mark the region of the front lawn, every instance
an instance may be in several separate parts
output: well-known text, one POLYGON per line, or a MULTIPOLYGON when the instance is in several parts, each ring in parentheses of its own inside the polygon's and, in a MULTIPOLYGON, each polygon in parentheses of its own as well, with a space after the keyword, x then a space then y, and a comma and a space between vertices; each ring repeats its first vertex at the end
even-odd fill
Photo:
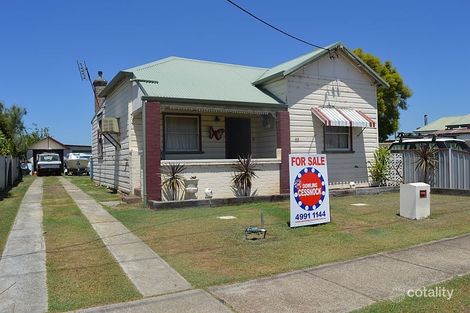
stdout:
POLYGON ((112 191, 101 186, 96 186, 91 180, 89 176, 63 176, 73 182, 77 186, 94 198, 97 202, 112 201, 116 201, 120 200, 119 194, 111 192, 112 191))
MULTIPOLYGON (((293 270, 305 268, 336 261, 344 260, 388 250, 397 249, 442 238, 456 236, 470 232, 470 198, 462 196, 432 195, 432 217, 418 222, 399 217, 399 193, 390 193, 380 195, 337 197, 330 198, 332 220, 329 224, 291 229, 287 223, 289 219, 289 205, 287 201, 275 203, 259 203, 209 208, 194 208, 156 211, 132 206, 120 206, 108 209, 112 214, 143 240, 191 283, 197 287, 205 287, 218 284, 231 283, 293 270), (265 240, 245 240, 243 231, 246 226, 260 224, 260 212, 263 212, 265 224, 268 232, 265 240), (236 219, 220 220, 219 216, 235 216, 236 219), (352 206, 358 203, 368 204, 365 206, 352 206)), ((89 180, 81 180, 81 187, 92 196, 107 192, 102 188, 98 188, 89 180)))

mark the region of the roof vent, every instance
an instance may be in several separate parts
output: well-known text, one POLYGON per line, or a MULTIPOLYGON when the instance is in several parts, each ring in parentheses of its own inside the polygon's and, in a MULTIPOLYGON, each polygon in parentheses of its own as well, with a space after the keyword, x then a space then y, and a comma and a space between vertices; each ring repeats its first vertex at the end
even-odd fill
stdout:
POLYGON ((102 119, 102 128, 101 130, 103 133, 118 134, 120 133, 119 128, 119 123, 117 118, 111 117, 107 117, 102 119))

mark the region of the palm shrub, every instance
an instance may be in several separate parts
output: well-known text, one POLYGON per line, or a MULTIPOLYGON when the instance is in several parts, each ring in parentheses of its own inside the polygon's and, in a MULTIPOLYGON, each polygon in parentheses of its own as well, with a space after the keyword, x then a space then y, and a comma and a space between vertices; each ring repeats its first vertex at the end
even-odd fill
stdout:
POLYGON ((386 184, 389 176, 391 152, 385 147, 378 147, 374 153, 374 158, 373 162, 369 162, 370 166, 369 165, 369 170, 372 181, 377 183, 381 186, 386 184))
POLYGON ((424 182, 430 185, 431 177, 433 175, 434 171, 438 166, 438 156, 439 148, 435 145, 422 145, 417 148, 414 152, 417 158, 416 165, 415 169, 424 174, 424 182))
POLYGON ((184 188, 184 178, 181 173, 186 170, 186 166, 181 164, 177 163, 175 164, 170 164, 162 168, 162 173, 164 177, 162 184, 163 189, 165 198, 169 200, 177 200, 181 198, 180 196, 184 188))
POLYGON ((232 189, 237 196, 250 196, 251 194, 252 183, 253 179, 258 177, 256 173, 258 169, 256 162, 253 161, 251 155, 247 155, 249 156, 243 157, 239 156, 237 163, 233 167, 234 173, 232 179, 232 189))

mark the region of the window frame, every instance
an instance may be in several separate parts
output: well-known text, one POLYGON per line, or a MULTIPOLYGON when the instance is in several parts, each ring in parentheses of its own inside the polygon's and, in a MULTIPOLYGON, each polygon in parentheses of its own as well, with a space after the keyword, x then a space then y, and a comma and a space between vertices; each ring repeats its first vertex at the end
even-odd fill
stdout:
MULTIPOLYGON (((352 127, 346 126, 329 126, 323 125, 323 148, 324 148, 323 152, 326 153, 354 153, 355 151, 353 150, 352 127), (331 128, 329 127, 339 127, 348 128, 348 141, 349 147, 347 148, 327 148, 326 146, 327 128, 331 128)), ((335 134, 345 134, 347 133, 338 133, 335 134)), ((336 133, 328 133, 330 134, 334 134, 336 133)))
POLYGON ((202 153, 202 143, 201 120, 201 114, 175 113, 163 113, 162 119, 163 139, 163 154, 198 154, 202 153), (167 136, 166 128, 167 126, 167 117, 193 118, 197 118, 198 128, 197 126, 198 132, 198 141, 197 139, 198 148, 195 150, 178 151, 172 150, 167 150, 166 142, 167 140, 166 136, 167 136))

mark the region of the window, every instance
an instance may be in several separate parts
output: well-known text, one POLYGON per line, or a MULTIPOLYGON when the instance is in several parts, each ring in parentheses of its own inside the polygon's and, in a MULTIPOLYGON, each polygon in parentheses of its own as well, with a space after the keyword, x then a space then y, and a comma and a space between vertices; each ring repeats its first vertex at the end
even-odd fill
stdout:
POLYGON ((47 162, 56 161, 60 161, 59 159, 59 155, 40 155, 40 156, 39 160, 42 161, 47 162))
POLYGON ((324 151, 352 151, 351 134, 351 127, 333 126, 324 126, 324 151))
POLYGON ((200 119, 199 115, 165 115, 164 122, 164 148, 165 152, 169 153, 173 152, 177 153, 190 152, 200 152, 200 119))

